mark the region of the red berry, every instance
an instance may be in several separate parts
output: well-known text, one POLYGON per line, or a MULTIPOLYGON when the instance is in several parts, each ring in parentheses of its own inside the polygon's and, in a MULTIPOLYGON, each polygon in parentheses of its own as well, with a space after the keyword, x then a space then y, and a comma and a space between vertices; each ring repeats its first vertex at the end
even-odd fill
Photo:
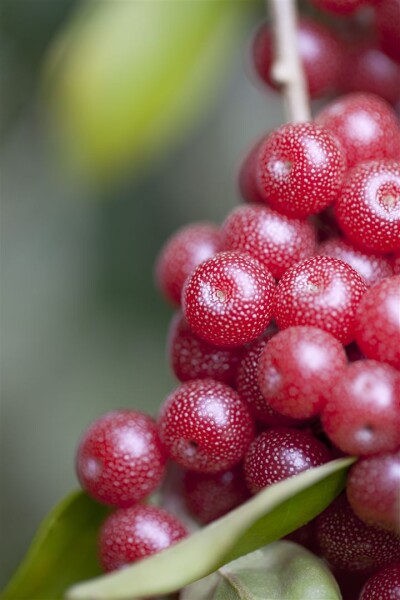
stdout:
POLYGON ((186 319, 192 330, 203 339, 218 346, 229 347, 239 346, 254 340, 261 334, 271 321, 274 280, 271 274, 256 260, 242 253, 234 252, 223 252, 201 264, 187 281, 183 293, 183 308, 186 319))
POLYGON ((274 316, 279 328, 284 329, 291 326, 302 325, 317 327, 330 333, 345 345, 351 342, 354 338, 354 319, 358 303, 366 290, 366 286, 362 278, 348 265, 342 261, 334 258, 323 256, 316 256, 299 263, 287 271, 281 279, 276 290, 274 305, 274 316))
POLYGON ((256 168, 258 153, 262 140, 258 140, 245 157, 240 167, 238 177, 238 183, 240 194, 245 201, 251 203, 262 203, 263 201, 262 197, 258 189, 256 177, 256 168))
POLYGON ((164 550, 187 535, 185 528, 178 519, 164 510, 155 506, 138 505, 134 507, 119 510, 109 516, 104 523, 100 531, 99 546, 100 560, 104 571, 112 571, 124 567, 129 564, 164 550))
POLYGON ((221 227, 222 244, 223 250, 239 251, 247 253, 261 262, 271 273, 275 278, 279 279, 289 267, 313 254, 315 250, 315 233, 313 227, 305 221, 288 218, 264 206, 255 205, 239 206, 231 212, 221 227))
POLYGON ((376 25, 380 44, 383 50, 396 61, 400 62, 400 0, 380 0, 376 9, 376 25))
POLYGON ((338 15, 342 16, 346 16, 351 15, 362 7, 368 5, 375 0, 311 0, 312 4, 318 8, 324 11, 338 15))
POLYGON ((354 93, 334 100, 319 113, 316 118, 317 124, 330 130, 336 135, 346 156, 348 166, 351 167, 361 162, 386 158, 397 158, 400 154, 400 131, 398 119, 392 107, 381 98, 372 94, 364 93, 354 93))
POLYGON ((383 454, 363 459, 359 461, 352 467, 348 478, 346 491, 349 502, 356 515, 366 523, 394 530, 400 534, 400 450, 392 454, 383 454))
POLYGON ((340 342, 327 332, 314 327, 291 327, 277 333, 266 345, 261 354, 259 361, 258 380, 261 391, 267 402, 277 411, 286 416, 297 419, 308 419, 319 414, 325 404, 327 396, 347 364, 346 354, 340 342))
POLYGON ((326 433, 335 445, 348 454, 369 455, 386 452, 390 452, 400 446, 400 408, 399 404, 400 382, 400 374, 391 366, 371 360, 362 360, 350 364, 342 374, 340 380, 336 382, 321 417, 323 427, 326 433))
POLYGON ((304 431, 282 427, 265 431, 253 441, 245 457, 244 470, 248 488, 254 494, 263 488, 300 473, 311 468, 324 464, 330 460, 330 454, 326 447, 311 435, 304 431))
POLYGON ((253 417, 265 425, 274 426, 289 426, 294 427, 303 423, 278 413, 271 407, 262 394, 258 384, 258 368, 260 356, 267 343, 268 339, 261 339, 256 341, 247 349, 246 353, 242 359, 237 371, 236 388, 241 398, 247 405, 253 417))
POLYGON ((369 578, 362 590, 359 600, 399 600, 400 596, 400 561, 380 571, 369 578))
POLYGON ((388 259, 375 254, 368 254, 359 250, 347 241, 340 238, 332 238, 319 245, 318 254, 333 257, 339 259, 348 264, 363 278, 367 286, 369 286, 393 274, 393 270, 388 259))
POLYGON ((261 145, 258 157, 257 173, 259 189, 265 202, 278 211, 288 216, 301 217, 320 212, 336 199, 341 189, 346 167, 346 161, 342 148, 334 135, 329 131, 312 123, 296 123, 284 125, 272 132, 261 145))
POLYGON ((168 341, 168 353, 172 370, 178 379, 183 382, 195 379, 201 379, 210 378, 230 385, 234 383, 238 365, 242 355, 241 350, 235 349, 218 348, 201 339, 192 332, 181 313, 177 313, 172 319, 168 341))
POLYGON ((400 559, 400 539, 391 532, 367 525, 356 516, 347 502, 345 495, 340 495, 322 514, 317 517, 316 524, 316 537, 324 558, 335 568, 355 572, 367 572, 381 568, 400 559))
POLYGON ((228 386, 210 379, 186 382, 169 395, 161 409, 159 421, 160 436, 171 457, 183 468, 197 472, 214 473, 229 469, 240 462, 254 436, 253 423, 246 407, 236 392, 228 386))
POLYGON ((183 286, 187 278, 200 263, 216 254, 220 249, 220 240, 218 228, 210 223, 194 223, 180 229, 167 240, 158 257, 155 269, 155 275, 157 286, 165 297, 173 304, 179 306, 181 302, 181 295, 183 286))
POLYGON ((355 323, 355 334, 357 343, 364 355, 369 358, 388 363, 400 370, 400 276, 393 276, 380 282, 366 292, 357 309, 355 323))
POLYGON ((378 48, 374 43, 368 42, 362 42, 347 51, 347 56, 343 68, 341 80, 341 86, 344 92, 366 92, 378 95, 391 104, 395 104, 399 98, 400 94, 400 66, 393 60, 378 48))
POLYGON ((248 499, 250 495, 245 483, 242 467, 238 466, 233 469, 214 474, 206 474, 187 471, 184 476, 184 494, 187 506, 191 513, 201 522, 205 524, 219 518, 238 506, 248 499))
MULTIPOLYGON (((325 95, 335 89, 339 77, 343 50, 339 42, 331 31, 325 26, 310 19, 301 18, 297 25, 298 47, 300 58, 302 62, 309 91, 311 98, 325 95)), ((274 47, 273 32, 270 25, 262 24, 254 38, 253 47, 253 59, 256 70, 261 79, 274 89, 278 89, 271 76, 271 70, 274 58, 274 47)))
POLYGON ((348 173, 341 195, 336 204, 336 215, 339 226, 345 234, 354 244, 368 252, 388 253, 400 249, 400 162, 389 160, 383 160, 358 165, 348 173))
POLYGON ((146 497, 156 489, 161 482, 165 472, 166 455, 159 439, 155 421, 148 415, 130 410, 120 410, 107 413, 92 423, 83 434, 77 453, 77 474, 83 488, 93 497, 100 502, 122 508, 130 506, 146 497))

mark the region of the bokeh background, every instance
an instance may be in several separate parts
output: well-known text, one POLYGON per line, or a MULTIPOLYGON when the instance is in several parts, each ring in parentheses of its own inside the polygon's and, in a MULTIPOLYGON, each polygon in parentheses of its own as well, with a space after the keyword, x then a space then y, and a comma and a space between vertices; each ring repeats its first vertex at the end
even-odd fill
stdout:
POLYGON ((262 0, 2 0, 0 5, 1 123, 1 511, 1 587, 7 580, 26 550, 39 522, 55 502, 77 485, 74 472, 74 451, 81 432, 92 419, 113 408, 136 407, 155 414, 162 400, 175 384, 166 360, 165 339, 172 311, 157 294, 153 281, 153 264, 163 242, 179 226, 198 219, 219 222, 239 200, 235 177, 237 165, 251 142, 283 119, 280 98, 256 87, 245 58, 252 31, 265 12, 262 0))

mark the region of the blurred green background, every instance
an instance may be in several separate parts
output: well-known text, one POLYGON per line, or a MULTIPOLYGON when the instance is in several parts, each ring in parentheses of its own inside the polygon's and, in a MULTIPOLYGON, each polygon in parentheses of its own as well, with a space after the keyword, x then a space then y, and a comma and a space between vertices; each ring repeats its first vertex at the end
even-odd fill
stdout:
POLYGON ((235 180, 236 167, 252 140, 283 120, 280 98, 256 87, 250 80, 246 54, 252 30, 264 16, 264 2, 241 0, 2 0, 0 7, 1 26, 0 55, 2 103, 0 151, 1 160, 1 586, 19 562, 37 526, 50 507, 77 484, 74 473, 74 452, 79 436, 90 420, 115 407, 137 407, 155 414, 163 398, 175 384, 165 357, 165 337, 171 313, 153 287, 153 263, 163 242, 177 227, 194 220, 220 221, 239 200, 235 180))

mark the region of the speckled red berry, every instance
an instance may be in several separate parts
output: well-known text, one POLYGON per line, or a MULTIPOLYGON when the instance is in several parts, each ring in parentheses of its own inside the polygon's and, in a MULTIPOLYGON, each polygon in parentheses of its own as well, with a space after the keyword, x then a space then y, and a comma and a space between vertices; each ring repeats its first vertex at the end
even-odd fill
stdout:
POLYGON ((349 265, 338 259, 324 256, 315 256, 299 263, 287 271, 281 279, 277 287, 274 304, 274 317, 279 328, 284 329, 291 326, 302 325, 317 327, 330 333, 345 345, 351 342, 354 338, 354 322, 357 306, 367 288, 362 278, 349 265))
POLYGON ((380 0, 376 9, 376 26, 378 33, 379 41, 382 48, 386 53, 398 62, 400 62, 400 0, 380 0))
POLYGON ((223 252, 201 264, 187 281, 183 293, 183 309, 186 320, 193 331, 203 339, 218 346, 227 347, 239 346, 254 340, 261 334, 271 321, 273 296, 275 287, 272 275, 255 259, 245 254, 237 252, 223 252))
POLYGON ((328 130, 311 123, 296 123, 284 125, 272 132, 261 145, 258 157, 257 173, 259 189, 265 202, 280 213, 294 217, 304 217, 321 211, 336 200, 341 188, 346 168, 346 160, 342 149, 336 137, 328 130))
POLYGON ((93 497, 100 502, 119 507, 128 507, 141 500, 154 491, 161 482, 165 471, 166 455, 159 438, 155 421, 148 415, 133 410, 121 410, 107 413, 92 423, 83 434, 77 453, 76 465, 78 477, 83 488, 93 497))
POLYGON ((162 293, 172 304, 179 306, 181 302, 181 295, 183 286, 187 278, 201 262, 215 255, 220 249, 220 240, 218 228, 210 223, 193 223, 180 229, 169 238, 160 252, 156 262, 155 273, 156 284, 162 293))
POLYGON ((342 193, 335 206, 337 222, 344 233, 354 244, 368 252, 388 253, 397 251, 400 247, 400 161, 383 160, 359 165, 348 173, 342 193))
POLYGON ((342 495, 319 516, 316 521, 316 537, 323 556, 333 567, 353 572, 373 571, 399 560, 400 556, 400 538, 391 532, 367 525, 356 516, 349 505, 345 495, 342 495))
POLYGON ((330 454, 326 447, 319 441, 307 432, 283 427, 268 430, 259 435, 252 443, 245 457, 244 469, 247 485, 252 493, 256 493, 263 488, 300 473, 313 467, 319 466, 330 460, 330 454))
POLYGON ((399 404, 400 384, 400 373, 390 366, 386 364, 371 360, 361 360, 349 364, 335 385, 321 416, 322 425, 326 433, 335 445, 348 454, 369 455, 392 451, 400 446, 400 408, 399 404))
POLYGON ((278 280, 288 268, 298 262, 314 254, 315 248, 315 231, 311 224, 305 221, 286 217, 264 206, 249 205, 236 208, 228 215, 221 228, 222 246, 224 250, 239 251, 247 253, 261 262, 271 273, 278 280))
POLYGON ((240 462, 254 436, 253 423, 247 408, 236 392, 224 384, 208 379, 191 381, 183 384, 168 396, 160 411, 159 424, 160 437, 171 457, 183 468, 197 472, 214 473, 229 469, 240 462))
POLYGON ((372 94, 364 93, 354 93, 338 98, 325 107, 316 117, 316 123, 332 131, 339 140, 346 157, 348 166, 351 167, 362 162, 387 158, 398 158, 400 154, 400 132, 399 123, 396 114, 390 105, 381 98, 372 94))
POLYGON ((400 596, 400 562, 389 566, 376 573, 368 579, 363 588, 359 597, 359 600, 399 600, 400 596))
POLYGON ((340 342, 327 332, 314 327, 291 327, 277 333, 266 345, 260 356, 258 370, 258 381, 261 392, 268 403, 277 411, 286 416, 297 419, 308 419, 317 415, 321 411, 332 388, 347 364, 346 354, 340 342))
POLYGON ((362 352, 369 358, 388 363, 400 370, 400 276, 398 275, 382 280, 365 293, 357 309, 355 323, 355 335, 357 343, 362 352))
POLYGON ((187 535, 185 528, 177 518, 161 508, 154 506, 138 505, 134 507, 119 510, 109 516, 102 526, 99 539, 99 552, 101 565, 105 571, 111 571, 122 568, 134 562, 159 552, 174 544, 187 535))

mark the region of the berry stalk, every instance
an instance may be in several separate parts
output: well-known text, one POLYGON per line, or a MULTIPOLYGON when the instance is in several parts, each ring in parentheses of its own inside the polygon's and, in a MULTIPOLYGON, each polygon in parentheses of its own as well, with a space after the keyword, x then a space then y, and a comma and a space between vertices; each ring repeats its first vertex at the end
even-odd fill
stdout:
POLYGON ((296 0, 267 0, 273 25, 275 49, 275 57, 271 69, 271 77, 281 89, 285 101, 287 121, 292 122, 302 122, 311 120, 311 113, 307 85, 298 49, 297 36, 297 15, 296 0))

